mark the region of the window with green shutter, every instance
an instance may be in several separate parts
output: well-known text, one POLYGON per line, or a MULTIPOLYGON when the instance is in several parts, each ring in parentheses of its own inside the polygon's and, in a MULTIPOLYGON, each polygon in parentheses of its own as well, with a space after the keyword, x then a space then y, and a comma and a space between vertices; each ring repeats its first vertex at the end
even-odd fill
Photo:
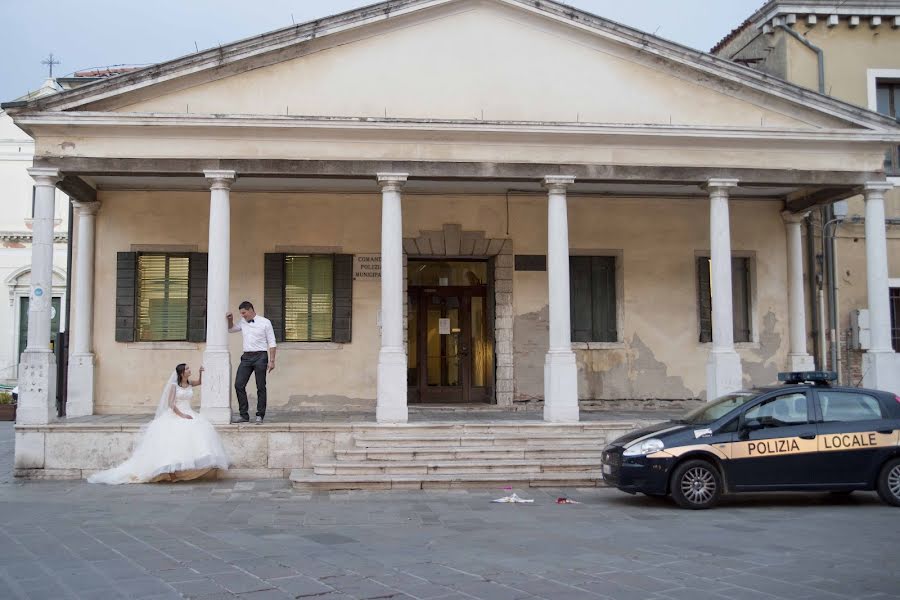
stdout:
POLYGON ((618 342, 616 295, 616 256, 570 256, 570 302, 572 342, 618 342))
POLYGON ((188 337, 189 290, 190 278, 190 260, 188 255, 178 254, 142 254, 137 255, 136 308, 137 315, 136 332, 137 341, 186 341, 188 337))
POLYGON ((284 261, 284 324, 286 341, 304 341, 319 342, 332 341, 334 305, 334 259, 332 255, 286 255, 284 261))
MULTIPOLYGON (((732 257, 732 293, 733 315, 733 332, 735 342, 752 342, 751 295, 751 283, 750 258, 744 257, 732 257)), ((712 342, 712 309, 711 286, 711 262, 709 257, 697 257, 698 291, 698 303, 700 330, 699 335, 700 343, 712 342)))

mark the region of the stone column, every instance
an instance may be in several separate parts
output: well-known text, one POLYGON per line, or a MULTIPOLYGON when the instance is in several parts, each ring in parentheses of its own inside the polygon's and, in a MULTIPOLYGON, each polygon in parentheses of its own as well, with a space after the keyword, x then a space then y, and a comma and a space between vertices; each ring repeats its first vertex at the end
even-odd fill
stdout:
POLYGON ((729 200, 729 189, 737 186, 738 179, 710 179, 707 185, 710 197, 710 231, 712 314, 713 342, 707 365, 707 401, 713 400, 721 396, 740 389, 742 385, 742 370, 740 358, 734 348, 732 284, 732 259, 730 235, 729 200))
POLYGON ((378 361, 376 419, 380 423, 405 423, 408 419, 407 394, 407 356, 403 341, 403 312, 404 308, 403 289, 403 260, 401 190, 408 176, 402 173, 378 173, 377 178, 382 190, 381 253, 381 344, 378 361))
POLYGON ((807 350, 806 320, 803 269, 803 255, 801 226, 808 213, 797 214, 786 211, 781 214, 786 225, 787 247, 788 284, 789 310, 790 344, 789 357, 789 371, 811 371, 815 369, 814 360, 807 350))
POLYGON ((571 344, 568 222, 566 190, 576 179, 570 176, 546 176, 543 183, 548 191, 548 244, 547 257, 549 312, 549 349, 546 356, 544 370, 544 420, 548 422, 579 422, 576 357, 571 344))
POLYGON ((96 216, 100 206, 100 202, 73 202, 77 219, 77 230, 76 260, 74 276, 75 291, 73 320, 71 326, 70 351, 68 369, 67 418, 93 415, 94 395, 95 387, 94 383, 93 324, 94 296, 95 244, 95 229, 96 216))
MULTIPOLYGON (((35 196, 33 226, 33 235, 27 346, 22 355, 19 371, 19 392, 17 414, 17 423, 24 425, 43 425, 56 418, 56 359, 50 348, 52 295, 52 282, 55 186, 60 178, 59 170, 50 168, 31 168, 27 170, 35 182, 35 196)), ((16 462, 19 467, 18 444, 16 462)))
POLYGON ((204 371, 201 402, 201 414, 216 424, 230 423, 231 417, 231 361, 228 346, 228 335, 226 315, 229 309, 230 263, 230 190, 235 178, 235 172, 223 170, 205 170, 204 174, 210 184, 211 195, 210 200, 208 251, 208 277, 206 346, 203 356, 204 371))
POLYGON ((865 185, 865 219, 868 305, 871 333, 871 348, 864 354, 862 365, 864 387, 888 391, 900 395, 900 355, 893 351, 891 336, 891 322, 889 300, 888 265, 884 197, 886 192, 892 188, 893 184, 886 182, 872 182, 865 185))

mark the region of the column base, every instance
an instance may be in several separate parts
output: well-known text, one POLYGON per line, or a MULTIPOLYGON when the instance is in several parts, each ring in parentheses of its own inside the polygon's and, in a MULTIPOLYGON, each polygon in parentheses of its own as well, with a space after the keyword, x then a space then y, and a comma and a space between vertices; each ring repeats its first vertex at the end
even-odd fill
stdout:
POLYGON ((215 350, 203 352, 203 364, 204 368, 200 412, 207 419, 214 424, 227 424, 231 422, 232 413, 231 404, 232 377, 230 353, 227 351, 215 350))
POLYGON ((407 392, 407 359, 406 352, 401 348, 382 348, 379 353, 377 372, 377 388, 376 421, 380 423, 406 423, 408 419, 407 392))
POLYGON ((546 356, 544 370, 544 421, 556 423, 578 423, 580 418, 579 412, 577 382, 577 367, 575 353, 570 351, 549 351, 546 356))
POLYGON ((19 370, 19 385, 18 404, 16 414, 16 423, 24 425, 45 425, 57 419, 56 402, 56 390, 57 384, 55 355, 50 350, 40 351, 26 351, 22 354, 19 370))
POLYGON ((15 469, 43 469, 45 466, 45 440, 46 434, 42 432, 24 431, 17 431, 15 434, 15 442, 14 465, 15 469))
POLYGON ((68 369, 66 417, 79 417, 93 415, 95 386, 95 356, 91 354, 71 355, 69 360, 68 369))
POLYGON ((863 387, 890 392, 900 397, 900 354, 890 351, 869 351, 862 356, 863 387))
POLYGON ((722 396, 739 390, 743 387, 741 359, 737 352, 733 351, 711 351, 706 365, 707 393, 706 401, 712 401, 722 396))
POLYGON ((812 356, 804 353, 805 354, 789 354, 788 361, 788 366, 789 370, 794 372, 807 371, 815 371, 815 363, 812 356))

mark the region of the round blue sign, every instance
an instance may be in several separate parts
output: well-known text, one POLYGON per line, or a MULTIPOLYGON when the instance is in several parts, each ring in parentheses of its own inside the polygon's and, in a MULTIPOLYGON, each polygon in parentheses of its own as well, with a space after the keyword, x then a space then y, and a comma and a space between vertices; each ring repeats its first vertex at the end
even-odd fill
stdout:
POLYGON ((41 297, 43 294, 44 293, 42 288, 35 288, 34 293, 35 296, 37 297, 41 297))

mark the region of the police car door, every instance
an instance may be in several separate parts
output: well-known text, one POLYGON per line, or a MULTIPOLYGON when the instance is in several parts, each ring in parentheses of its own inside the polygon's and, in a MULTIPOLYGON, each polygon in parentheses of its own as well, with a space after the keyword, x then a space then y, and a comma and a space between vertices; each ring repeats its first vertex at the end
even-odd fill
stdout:
POLYGON ((822 465, 823 483, 853 486, 863 486, 875 478, 875 469, 881 464, 881 456, 895 449, 897 436, 894 432, 894 423, 884 414, 882 405, 879 399, 862 391, 817 388, 816 397, 818 424, 818 448, 822 465))
POLYGON ((817 431, 808 391, 803 388, 776 392, 743 411, 731 450, 731 460, 727 461, 727 475, 730 488, 737 490, 802 487, 814 483, 815 477, 813 470, 817 447, 816 439, 817 431))

